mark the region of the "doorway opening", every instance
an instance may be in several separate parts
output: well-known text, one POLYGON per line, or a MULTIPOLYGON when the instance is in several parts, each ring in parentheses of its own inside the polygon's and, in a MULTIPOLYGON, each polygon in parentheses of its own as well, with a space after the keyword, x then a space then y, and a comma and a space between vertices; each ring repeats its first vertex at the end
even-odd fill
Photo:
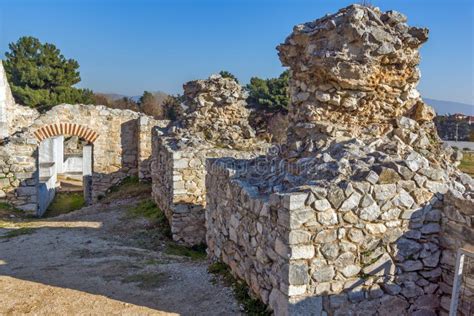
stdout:
POLYGON ((58 212, 71 210, 79 208, 83 205, 91 203, 92 167, 93 163, 92 158, 93 144, 82 138, 77 136, 71 136, 60 135, 47 138, 41 141, 38 152, 38 207, 37 216, 43 216, 50 207, 52 212, 58 212))

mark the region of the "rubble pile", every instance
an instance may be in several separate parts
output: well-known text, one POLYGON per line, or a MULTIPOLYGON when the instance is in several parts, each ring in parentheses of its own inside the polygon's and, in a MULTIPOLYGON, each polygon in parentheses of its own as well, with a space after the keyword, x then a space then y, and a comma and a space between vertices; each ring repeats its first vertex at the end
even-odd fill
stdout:
POLYGON ((176 129, 176 135, 187 138, 198 138, 219 147, 245 150, 250 148, 255 142, 255 132, 249 123, 249 111, 246 107, 246 95, 243 89, 235 80, 217 75, 212 75, 209 79, 190 81, 183 86, 185 99, 184 104, 186 108, 186 114, 176 129))

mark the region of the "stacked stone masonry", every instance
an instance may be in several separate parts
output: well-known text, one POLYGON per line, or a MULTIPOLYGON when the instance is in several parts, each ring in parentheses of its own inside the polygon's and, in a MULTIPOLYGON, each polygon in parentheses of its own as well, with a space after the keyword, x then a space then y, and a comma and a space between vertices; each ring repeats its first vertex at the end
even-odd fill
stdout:
POLYGON ((2 93, 9 96, 0 103, 3 114, 6 108, 6 118, 1 127, 6 128, 5 137, 0 140, 0 199, 4 200, 22 210, 33 213, 38 212, 38 190, 40 179, 38 161, 38 150, 40 143, 46 139, 59 135, 76 136, 80 137, 93 145, 91 187, 91 202, 100 198, 112 187, 127 177, 138 177, 142 180, 150 180, 151 131, 154 126, 165 127, 169 122, 155 120, 142 114, 127 110, 111 109, 103 106, 83 105, 71 105, 65 104, 56 106, 48 112, 40 114, 35 111, 14 103, 2 68, 0 67, 2 80, 2 93))
POLYGON ((205 183, 206 169, 206 159, 219 157, 252 158, 264 152, 260 149, 249 152, 222 148, 217 148, 211 144, 201 143, 190 146, 181 144, 181 147, 175 137, 168 137, 159 129, 155 129, 153 136, 153 159, 151 164, 153 197, 157 204, 167 217, 171 228, 173 239, 187 245, 198 245, 204 243, 206 234, 205 227, 206 189, 205 183))
POLYGON ((209 79, 191 81, 184 85, 185 104, 187 111, 180 121, 176 122, 165 131, 156 130, 153 136, 153 155, 152 168, 153 196, 156 202, 166 215, 170 223, 173 239, 187 245, 197 245, 205 242, 205 219, 206 193, 205 180, 207 159, 219 157, 252 158, 262 154, 268 146, 255 138, 255 132, 249 124, 249 112, 245 105, 245 95, 241 86, 231 79, 213 75, 209 79))
MULTIPOLYGON (((363 181, 342 182, 333 186, 310 185, 296 192, 261 195, 257 187, 241 178, 236 170, 247 170, 250 162, 217 160, 208 165, 207 188, 207 242, 211 257, 227 263, 236 275, 246 281, 256 295, 280 314, 304 315, 308 310, 318 310, 337 315, 347 315, 361 310, 368 314, 376 311, 382 315, 392 312, 398 315, 433 312, 440 309, 442 270, 441 254, 448 261, 444 278, 450 283, 444 285, 445 299, 443 309, 448 307, 453 276, 455 253, 459 246, 473 245, 471 219, 463 219, 459 214, 472 212, 472 200, 461 197, 458 203, 465 208, 458 208, 449 197, 443 204, 443 193, 459 191, 448 187, 438 173, 432 173, 424 169, 403 176, 390 167, 378 173, 368 174, 363 181), (440 241, 441 228, 447 225, 452 231, 440 241), (442 244, 445 239, 449 240, 450 249, 442 244), (458 224, 449 219, 456 215, 458 224)), ((472 179, 465 179, 465 185, 473 187, 472 179)), ((400 170, 407 166, 400 163, 400 170)))
MULTIPOLYGON (((283 64, 290 67, 291 104, 289 110, 288 142, 281 147, 279 154, 248 160, 214 160, 207 163, 206 236, 210 258, 227 263, 235 275, 246 281, 253 293, 274 310, 276 315, 427 315, 446 314, 449 307, 456 249, 473 244, 472 200, 474 196, 473 178, 457 170, 459 155, 441 145, 432 121, 434 111, 422 101, 416 88, 419 78, 419 48, 427 39, 427 30, 408 26, 403 15, 395 11, 382 12, 377 8, 352 5, 324 18, 295 27, 294 31, 278 49, 283 64)), ((472 275, 468 275, 467 291, 459 310, 464 314, 472 298, 472 275)))

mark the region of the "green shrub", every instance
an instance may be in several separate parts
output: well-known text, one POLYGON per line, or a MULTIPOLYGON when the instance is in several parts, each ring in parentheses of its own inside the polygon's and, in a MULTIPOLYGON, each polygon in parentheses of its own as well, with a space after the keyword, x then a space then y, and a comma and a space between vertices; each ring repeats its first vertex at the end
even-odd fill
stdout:
POLYGON ((278 78, 263 79, 256 77, 251 78, 250 83, 246 87, 249 93, 248 99, 247 101, 249 105, 275 111, 286 111, 288 107, 290 99, 289 96, 289 71, 287 70, 282 73, 278 78))

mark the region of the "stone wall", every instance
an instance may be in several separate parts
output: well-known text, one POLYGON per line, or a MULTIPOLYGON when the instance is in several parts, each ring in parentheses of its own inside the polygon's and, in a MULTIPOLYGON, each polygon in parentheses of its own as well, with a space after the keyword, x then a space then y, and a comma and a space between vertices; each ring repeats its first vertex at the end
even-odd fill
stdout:
MULTIPOLYGON (((429 169, 428 162, 414 171, 408 168, 411 164, 400 161, 387 168, 373 168, 363 179, 329 184, 315 183, 286 192, 261 195, 257 184, 238 174, 235 170, 255 170, 251 164, 259 165, 262 170, 271 170, 271 166, 264 167, 268 161, 232 162, 219 160, 209 166, 207 178, 207 242, 211 257, 229 264, 235 274, 246 281, 254 293, 278 313, 300 314, 304 308, 318 308, 330 314, 344 315, 363 310, 368 313, 375 310, 381 313, 391 311, 397 314, 434 311, 439 308, 439 284, 441 273, 440 263, 441 248, 439 240, 443 210, 442 195, 449 189, 454 192, 467 183, 446 184, 444 171, 429 169)), ((472 227, 464 227, 466 241, 473 234, 472 227)))
POLYGON ((157 204, 165 213, 170 223, 173 239, 187 245, 197 245, 205 242, 205 219, 206 193, 205 180, 206 170, 205 166, 207 158, 224 157, 233 157, 248 158, 255 157, 258 153, 219 148, 214 147, 208 144, 197 144, 190 146, 178 144, 175 138, 163 136, 160 130, 156 130, 154 134, 153 147, 152 177, 153 197, 157 204))
POLYGON ((2 156, 1 163, 7 165, 4 169, 5 178, 10 179, 7 184, 5 179, 0 189, 7 200, 19 208, 28 211, 33 211, 37 198, 33 188, 37 185, 38 174, 37 169, 37 148, 44 137, 58 135, 64 132, 68 134, 79 136, 93 142, 92 200, 97 200, 110 188, 129 176, 141 176, 144 180, 149 178, 149 161, 152 125, 166 126, 168 122, 157 121, 142 114, 127 110, 111 109, 103 106, 62 104, 55 107, 37 118, 22 132, 8 138, 7 142, 0 147, 0 152, 2 156), (31 193, 28 197, 23 198, 23 191, 31 193))
POLYGON ((214 75, 205 80, 197 80, 189 82, 184 85, 185 106, 187 110, 184 116, 165 131, 157 131, 153 140, 153 157, 152 168, 153 196, 157 204, 165 213, 170 223, 173 239, 187 245, 197 245, 205 242, 205 216, 206 196, 205 179, 206 171, 205 164, 207 159, 219 157, 251 158, 263 153, 269 145, 255 138, 255 132, 249 123, 249 111, 245 106, 245 94, 241 86, 232 79, 224 78, 219 75, 214 75))
MULTIPOLYGON (((458 249, 464 248, 474 253, 474 201, 472 197, 467 197, 457 193, 450 192, 444 196, 443 217, 441 223, 441 228, 440 243, 443 250, 441 258, 440 266, 442 270, 442 279, 440 283, 441 305, 442 308, 441 315, 448 315, 451 299, 452 287, 454 278, 455 264, 458 249)), ((465 316, 474 314, 474 258, 466 257, 464 265, 463 278, 461 286, 460 299, 458 306, 458 314, 465 316)), ((474 181, 470 180, 474 187, 474 181)))
POLYGON ((158 126, 157 128, 162 128, 168 125, 170 123, 167 121, 159 121, 159 123, 155 120, 149 117, 145 116, 140 116, 138 123, 138 163, 139 177, 141 181, 151 181, 151 170, 152 148, 152 132, 155 127, 158 126))
POLYGON ((390 133, 394 128, 394 118, 405 116, 419 122, 419 132, 406 135, 400 132, 394 133, 412 146, 423 149, 425 155, 437 156, 436 145, 438 138, 433 120, 435 114, 432 108, 425 104, 416 88, 420 78, 418 66, 420 60, 419 47, 428 40, 428 29, 407 26, 407 17, 396 11, 381 12, 380 9, 357 5, 353 5, 314 21, 295 26, 293 32, 282 44, 277 47, 282 64, 290 68, 290 90, 291 100, 289 109, 290 130, 288 136, 290 149, 287 155, 299 155, 316 150, 324 145, 327 138, 336 137, 374 137, 390 133))
POLYGON ((28 136, 11 136, 8 143, 0 145, 0 200, 9 202, 14 206, 27 212, 35 213, 37 209, 38 198, 37 195, 37 180, 38 176, 37 165, 38 146, 36 138, 31 135, 28 136))
MULTIPOLYGON (((441 280, 443 273, 440 257, 446 246, 439 241, 446 219, 446 204, 458 209, 450 201, 449 194, 471 198, 474 191, 472 178, 456 169, 458 156, 440 144, 432 119, 434 111, 422 102, 416 88, 419 77, 419 48, 427 39, 427 30, 408 26, 402 14, 354 4, 332 15, 295 27, 293 32, 278 49, 283 64, 290 67, 290 84, 291 100, 287 141, 276 154, 251 160, 233 161, 218 160, 209 164, 206 177, 207 197, 206 216, 208 251, 212 259, 226 261, 234 274, 245 280, 255 294, 271 307, 277 315, 346 315, 357 314, 434 315, 440 310, 441 280)), ((470 236, 473 230, 470 224, 455 228, 470 236)))

